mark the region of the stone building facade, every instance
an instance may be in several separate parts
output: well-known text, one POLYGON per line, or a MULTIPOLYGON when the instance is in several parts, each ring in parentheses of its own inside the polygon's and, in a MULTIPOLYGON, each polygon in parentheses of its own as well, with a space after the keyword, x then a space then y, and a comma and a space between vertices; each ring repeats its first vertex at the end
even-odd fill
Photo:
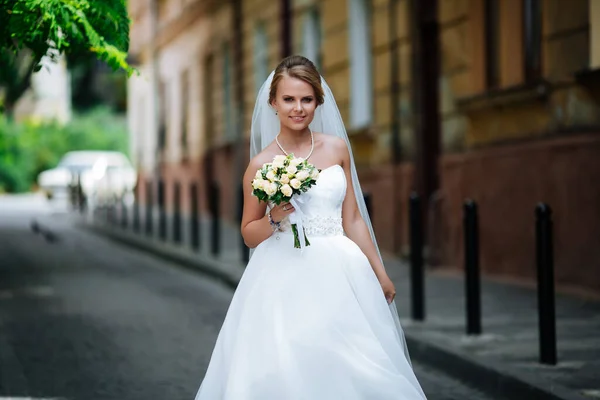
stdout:
MULTIPOLYGON (((365 191, 371 196, 373 220, 382 250, 404 255, 408 248, 408 198, 413 189, 423 194, 430 262, 440 268, 461 268, 463 261, 462 204, 468 197, 479 203, 481 263, 484 273, 533 280, 535 276, 534 207, 543 200, 554 210, 556 269, 558 284, 600 292, 600 135, 600 5, 593 0, 338 0, 131 0, 129 4, 132 20, 131 55, 141 74, 129 81, 129 116, 132 150, 144 182, 163 180, 166 212, 173 209, 174 197, 181 197, 183 213, 190 211, 188 187, 197 182, 203 216, 208 214, 206 191, 211 180, 220 185, 222 205, 220 218, 237 224, 240 178, 248 159, 248 139, 252 112, 258 87, 285 54, 300 53, 315 61, 335 95, 350 136, 365 191)), ((143 204, 149 185, 141 184, 137 193, 143 204)))

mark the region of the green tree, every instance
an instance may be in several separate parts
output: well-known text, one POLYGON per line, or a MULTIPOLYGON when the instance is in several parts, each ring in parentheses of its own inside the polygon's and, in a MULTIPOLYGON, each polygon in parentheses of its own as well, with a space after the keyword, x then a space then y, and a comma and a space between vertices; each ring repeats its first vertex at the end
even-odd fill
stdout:
POLYGON ((115 70, 122 69, 130 76, 134 71, 127 61, 127 53, 129 42, 129 19, 125 0, 0 0, 0 93, 4 94, 0 102, 10 119, 17 101, 29 87, 32 73, 42 68, 42 59, 46 57, 54 62, 60 54, 65 54, 73 59, 83 58, 90 54, 105 62, 115 70))

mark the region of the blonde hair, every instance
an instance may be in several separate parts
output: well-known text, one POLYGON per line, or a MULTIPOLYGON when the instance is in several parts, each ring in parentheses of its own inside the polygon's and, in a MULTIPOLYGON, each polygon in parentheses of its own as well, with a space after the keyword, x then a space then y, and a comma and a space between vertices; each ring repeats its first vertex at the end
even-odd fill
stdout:
POLYGON ((324 92, 321 83, 321 76, 312 61, 302 56, 296 55, 286 57, 282 60, 275 70, 271 84, 269 94, 269 104, 272 104, 276 97, 277 86, 283 77, 286 76, 299 79, 311 85, 314 89, 317 105, 323 104, 324 100, 324 92))

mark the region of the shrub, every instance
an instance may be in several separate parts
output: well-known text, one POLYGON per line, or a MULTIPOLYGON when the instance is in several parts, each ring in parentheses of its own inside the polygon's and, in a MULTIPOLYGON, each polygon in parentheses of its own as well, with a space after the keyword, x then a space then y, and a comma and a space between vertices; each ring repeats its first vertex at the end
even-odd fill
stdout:
POLYGON ((63 125, 53 122, 40 122, 28 121, 19 123, 15 122, 10 122, 0 115, 0 192, 21 192, 30 190, 35 184, 38 175, 41 171, 55 167, 58 161, 66 152, 74 150, 115 150, 128 154, 128 136, 125 117, 111 112, 106 108, 98 108, 84 114, 75 115, 69 124, 63 125))

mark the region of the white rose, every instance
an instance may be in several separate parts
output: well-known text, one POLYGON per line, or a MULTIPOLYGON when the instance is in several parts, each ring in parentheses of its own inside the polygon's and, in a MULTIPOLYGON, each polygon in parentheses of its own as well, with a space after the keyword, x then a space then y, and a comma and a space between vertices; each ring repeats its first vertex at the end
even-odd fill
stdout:
POLYGON ((286 172, 291 176, 293 176, 295 173, 297 169, 297 166, 291 165, 290 165, 286 168, 286 172))
POLYGON ((253 189, 262 189, 262 179, 258 178, 253 180, 252 185, 253 189))
POLYGON ((270 196, 274 195, 277 191, 278 188, 276 183, 265 182, 264 189, 267 195, 270 196))
POLYGON ((302 170, 296 174, 296 178, 301 181, 305 181, 308 178, 310 174, 308 170, 302 170))
POLYGON ((257 170, 256 175, 255 173, 255 178, 258 179, 262 179, 262 170, 257 170))
MULTIPOLYGON (((284 195, 288 197, 292 196, 293 192, 292 188, 287 184, 283 184, 285 185, 281 186, 280 190, 284 195)), ((292 182, 294 181, 293 179, 292 182)))
POLYGON ((295 189, 299 189, 301 186, 302 182, 298 179, 295 178, 290 181, 291 188, 292 186, 295 189))
POLYGON ((283 184, 288 184, 290 182, 290 178, 287 174, 283 174, 280 179, 280 182, 283 184))
POLYGON ((274 171, 272 170, 271 170, 267 172, 266 176, 269 181, 273 182, 275 180, 276 176, 274 171))
POLYGON ((286 156, 282 155, 277 155, 274 159, 272 163, 272 164, 274 168, 282 168, 284 165, 286 158, 286 156))
POLYGON ((292 166, 296 167, 301 164, 303 163, 304 159, 300 158, 295 158, 291 160, 289 165, 292 166))
POLYGON ((310 176, 313 179, 317 179, 319 177, 319 173, 318 169, 315 168, 311 171, 310 176))

